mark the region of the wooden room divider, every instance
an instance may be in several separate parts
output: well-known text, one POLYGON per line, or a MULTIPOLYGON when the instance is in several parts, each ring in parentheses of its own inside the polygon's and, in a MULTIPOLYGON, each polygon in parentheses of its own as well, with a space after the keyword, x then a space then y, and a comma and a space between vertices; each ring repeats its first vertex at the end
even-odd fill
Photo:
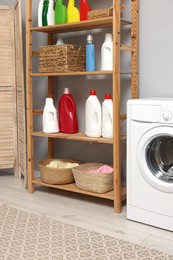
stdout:
POLYGON ((0 169, 14 169, 14 175, 18 177, 25 176, 25 186, 26 184, 26 137, 25 114, 25 102, 24 79, 23 59, 22 36, 22 30, 21 11, 20 0, 18 0, 15 6, 0 6, 0 169))

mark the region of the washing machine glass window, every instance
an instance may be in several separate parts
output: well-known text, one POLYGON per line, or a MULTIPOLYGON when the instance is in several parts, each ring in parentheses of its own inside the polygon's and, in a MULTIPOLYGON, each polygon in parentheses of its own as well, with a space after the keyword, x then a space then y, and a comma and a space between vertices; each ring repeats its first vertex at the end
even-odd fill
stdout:
POLYGON ((150 141, 150 142, 147 147, 146 152, 146 161, 151 172, 154 176, 161 180, 165 182, 173 183, 173 137, 164 135, 166 136, 160 136, 150 141))
POLYGON ((173 192, 173 126, 165 126, 157 125, 145 132, 137 142, 136 157, 136 161, 140 172, 144 178, 148 183, 148 184, 161 191, 168 192, 173 192))

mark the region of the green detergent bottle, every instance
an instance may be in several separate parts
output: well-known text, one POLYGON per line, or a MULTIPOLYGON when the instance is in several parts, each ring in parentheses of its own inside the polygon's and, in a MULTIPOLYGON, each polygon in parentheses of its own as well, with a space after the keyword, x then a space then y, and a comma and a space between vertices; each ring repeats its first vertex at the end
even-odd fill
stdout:
POLYGON ((43 5, 42 20, 42 24, 43 26, 47 26, 48 24, 47 18, 47 14, 48 10, 49 2, 48 0, 45 0, 43 5))
POLYGON ((63 0, 58 0, 56 1, 55 12, 55 23, 58 24, 62 24, 67 23, 67 9, 65 5, 63 4, 63 0))

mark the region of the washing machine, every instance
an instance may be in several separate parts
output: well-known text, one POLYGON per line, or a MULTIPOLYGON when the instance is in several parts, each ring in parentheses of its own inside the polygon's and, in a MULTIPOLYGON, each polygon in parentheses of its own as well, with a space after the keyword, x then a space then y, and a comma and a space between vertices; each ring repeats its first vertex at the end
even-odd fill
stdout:
POLYGON ((127 104, 127 218, 136 221, 150 225, 168 230, 173 231, 173 99, 137 99, 135 100, 129 100, 127 104))

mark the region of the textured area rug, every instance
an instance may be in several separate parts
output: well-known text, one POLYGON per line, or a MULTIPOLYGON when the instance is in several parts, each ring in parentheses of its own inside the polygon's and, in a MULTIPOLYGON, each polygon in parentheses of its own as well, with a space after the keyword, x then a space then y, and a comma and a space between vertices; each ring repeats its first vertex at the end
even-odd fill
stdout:
POLYGON ((4 205, 0 206, 0 260, 45 260, 122 260, 126 259, 151 260, 173 260, 173 256, 165 255, 164 253, 135 244, 93 231, 67 224, 41 216, 22 211, 21 210, 4 205))

